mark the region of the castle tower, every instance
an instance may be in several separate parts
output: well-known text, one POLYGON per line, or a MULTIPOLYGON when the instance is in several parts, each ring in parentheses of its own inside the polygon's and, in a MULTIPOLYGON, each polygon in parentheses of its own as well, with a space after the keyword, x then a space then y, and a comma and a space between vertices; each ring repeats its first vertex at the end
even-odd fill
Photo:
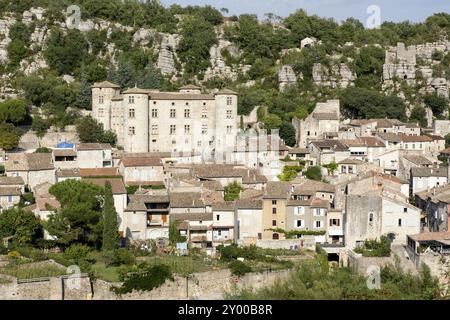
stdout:
POLYGON ((103 125, 104 130, 111 130, 111 102, 114 97, 120 94, 120 86, 107 81, 103 81, 105 82, 96 83, 91 87, 92 91, 92 114, 93 118, 103 125))
POLYGON ((230 140, 236 137, 237 131, 237 93, 231 90, 223 89, 215 94, 215 103, 216 109, 215 122, 215 146, 216 154, 225 153, 227 147, 231 148, 235 145, 235 141, 230 140))
POLYGON ((124 124, 125 150, 127 152, 149 152, 149 102, 148 90, 136 88, 132 88, 123 92, 124 120, 125 126, 124 124))

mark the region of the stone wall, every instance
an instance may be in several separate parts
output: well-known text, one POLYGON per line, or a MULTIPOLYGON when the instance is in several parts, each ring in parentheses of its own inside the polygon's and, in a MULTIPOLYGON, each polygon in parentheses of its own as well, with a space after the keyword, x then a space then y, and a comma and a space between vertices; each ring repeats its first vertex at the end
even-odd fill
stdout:
POLYGON ((57 144, 61 142, 78 143, 79 141, 77 134, 75 130, 70 130, 63 132, 48 132, 41 138, 37 137, 36 134, 31 131, 26 132, 21 138, 19 142, 19 148, 27 150, 35 149, 41 147, 54 148, 57 144))
POLYGON ((370 266, 378 266, 381 268, 386 265, 395 263, 392 257, 363 257, 362 254, 358 254, 351 250, 348 250, 348 267, 354 272, 364 275, 366 275, 367 271, 370 266))
POLYGON ((247 274, 241 277, 234 276, 228 269, 191 274, 188 280, 184 277, 175 276, 173 281, 167 280, 165 284, 151 291, 139 292, 135 291, 131 293, 119 296, 114 293, 111 288, 121 283, 111 283, 101 280, 97 280, 91 285, 89 277, 82 275, 76 278, 64 277, 43 278, 25 282, 11 278, 11 283, 0 284, 0 300, 87 300, 91 299, 98 300, 166 300, 195 299, 222 299, 225 292, 229 292, 235 288, 252 288, 256 289, 273 284, 278 280, 286 279, 291 271, 285 270, 247 274))

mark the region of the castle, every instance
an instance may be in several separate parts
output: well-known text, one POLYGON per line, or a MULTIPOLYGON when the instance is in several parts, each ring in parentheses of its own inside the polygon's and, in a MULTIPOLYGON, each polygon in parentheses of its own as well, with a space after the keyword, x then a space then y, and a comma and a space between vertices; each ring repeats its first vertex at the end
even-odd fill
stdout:
POLYGON ((191 85, 180 88, 178 92, 161 92, 156 89, 150 89, 130 88, 122 93, 119 86, 107 81, 96 83, 92 86, 92 117, 103 125, 104 130, 111 130, 117 134, 118 145, 122 146, 126 152, 140 153, 149 152, 169 152, 173 153, 196 152, 207 152, 225 150, 227 143, 234 141, 237 134, 238 123, 237 108, 237 93, 227 89, 221 90, 213 94, 202 94, 201 88, 191 85))

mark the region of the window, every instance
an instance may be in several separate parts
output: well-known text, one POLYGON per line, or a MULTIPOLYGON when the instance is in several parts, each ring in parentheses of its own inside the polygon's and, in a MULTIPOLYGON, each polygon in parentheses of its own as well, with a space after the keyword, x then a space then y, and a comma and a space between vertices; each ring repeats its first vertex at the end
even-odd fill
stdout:
POLYGON ((307 136, 310 136, 310 131, 307 131, 307 136))
POLYGON ((12 195, 8 195, 8 202, 11 203, 12 201, 12 195))
POLYGON ((170 125, 170 134, 173 135, 176 133, 176 125, 170 125))
POLYGON ((218 236, 221 236, 221 232, 222 234, 221 230, 218 230, 218 236))
POLYGON ((329 222, 329 226, 340 226, 340 219, 330 219, 329 222))
POLYGON ((295 226, 296 228, 300 228, 303 227, 303 220, 295 220, 295 226))
POLYGON ((272 226, 276 227, 277 225, 277 221, 276 220, 272 220, 272 226))
POLYGON ((323 221, 317 220, 315 221, 314 222, 314 227, 317 228, 321 228, 323 227, 322 222, 323 221))
POLYGON ((272 205, 277 205, 277 200, 272 200, 272 205))
POLYGON ((134 100, 135 102, 134 97, 134 96, 129 96, 129 104, 134 104, 134 100))
POLYGON ((369 213, 369 222, 372 223, 374 218, 374 217, 373 213, 369 213))
POLYGON ((208 128, 207 124, 203 124, 202 127, 202 133, 203 135, 207 134, 208 128))
POLYGON ((403 212, 406 213, 407 213, 407 208, 405 208, 407 207, 403 208, 403 212))
POLYGON ((158 118, 158 109, 152 109, 151 115, 152 113, 152 118, 158 118))
POLYGON ((232 97, 227 97, 226 102, 227 100, 227 105, 230 106, 231 106, 233 101, 232 97))
POLYGON ((129 127, 129 135, 135 135, 135 127, 133 126, 131 127, 129 127))
POLYGON ((274 240, 278 240, 279 238, 279 234, 278 233, 274 233, 272 236, 273 241, 274 240))
POLYGON ((198 147, 201 147, 202 145, 202 141, 198 141, 197 144, 198 147))
POLYGON ((104 102, 104 97, 103 96, 99 96, 99 104, 103 104, 104 102))
POLYGON ((277 214, 277 208, 272 208, 272 214, 277 214))
POLYGON ((103 108, 99 108, 98 111, 98 115, 99 117, 103 117, 104 115, 104 109, 103 108))
POLYGON ((351 174, 353 173, 353 166, 349 166, 348 169, 348 173, 351 174))
POLYGON ((347 167, 346 166, 342 166, 341 169, 341 173, 344 173, 344 175, 347 171, 347 167))
POLYGON ((184 133, 186 134, 190 134, 190 125, 185 125, 184 128, 184 133))
POLYGON ((158 135, 158 125, 152 125, 151 130, 152 128, 152 135, 158 135))
POLYGON ((135 109, 129 109, 129 118, 135 118, 135 109))
POLYGON ((184 117, 186 118, 190 118, 190 109, 185 109, 184 112, 184 117))
POLYGON ((398 226, 401 227, 402 225, 402 219, 398 219, 398 226))
POLYGON ((227 110, 226 113, 226 118, 228 119, 232 119, 232 110, 227 110))
POLYGON ((231 126, 227 126, 227 134, 231 134, 232 132, 233 127, 231 126))
POLYGON ((220 221, 220 215, 216 215, 216 220, 219 221, 220 221))
POLYGON ((176 116, 176 109, 170 109, 170 118, 175 118, 176 116))
POLYGON ((303 207, 295 207, 294 210, 294 214, 299 215, 300 215, 304 214, 305 210, 305 208, 303 207))

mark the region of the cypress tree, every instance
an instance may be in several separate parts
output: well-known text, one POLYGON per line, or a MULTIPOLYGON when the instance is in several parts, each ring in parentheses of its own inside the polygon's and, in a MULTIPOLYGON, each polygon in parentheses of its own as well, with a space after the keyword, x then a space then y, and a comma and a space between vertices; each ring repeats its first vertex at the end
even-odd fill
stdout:
POLYGON ((103 210, 103 244, 102 249, 104 252, 108 251, 112 251, 118 248, 118 235, 117 218, 117 214, 115 210, 112 190, 111 183, 107 182, 105 186, 105 196, 103 210))

